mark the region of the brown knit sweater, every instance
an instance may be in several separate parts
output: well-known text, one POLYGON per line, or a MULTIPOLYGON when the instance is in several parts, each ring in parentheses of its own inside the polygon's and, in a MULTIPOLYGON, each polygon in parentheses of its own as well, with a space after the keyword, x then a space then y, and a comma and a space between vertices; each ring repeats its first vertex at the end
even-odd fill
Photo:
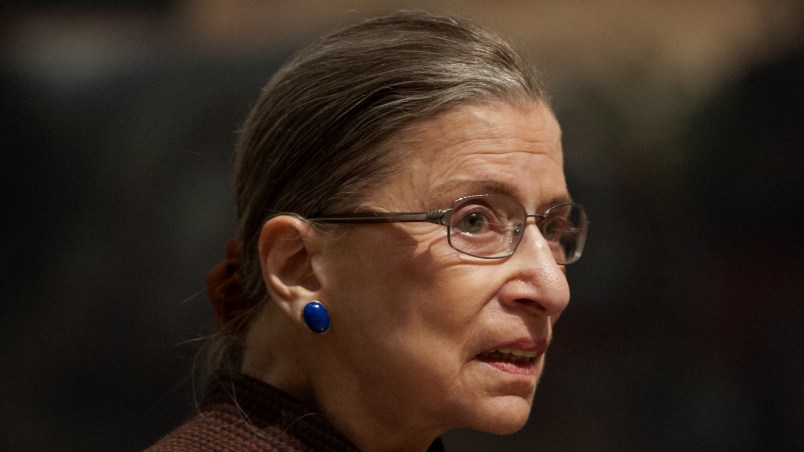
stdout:
POLYGON ((195 451, 353 451, 358 449, 337 431, 324 417, 284 392, 265 383, 241 374, 221 376, 213 381, 198 413, 177 429, 163 438, 148 450, 156 452, 195 451))

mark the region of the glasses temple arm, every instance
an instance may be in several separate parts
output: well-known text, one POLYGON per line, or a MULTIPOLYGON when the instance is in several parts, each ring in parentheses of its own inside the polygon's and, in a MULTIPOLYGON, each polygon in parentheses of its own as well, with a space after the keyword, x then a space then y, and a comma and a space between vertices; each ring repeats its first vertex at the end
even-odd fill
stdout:
POLYGON ((407 222, 426 222, 438 224, 445 224, 445 218, 451 209, 442 209, 429 212, 413 212, 391 213, 367 213, 337 214, 328 216, 309 218, 308 220, 312 222, 327 223, 384 223, 407 222))

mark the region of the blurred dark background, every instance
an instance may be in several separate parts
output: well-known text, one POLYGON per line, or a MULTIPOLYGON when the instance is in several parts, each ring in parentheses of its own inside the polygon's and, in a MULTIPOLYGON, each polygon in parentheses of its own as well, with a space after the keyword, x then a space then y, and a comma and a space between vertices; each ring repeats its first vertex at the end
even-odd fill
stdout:
POLYGON ((445 436, 451 450, 705 450, 804 450, 804 183, 804 35, 802 2, 745 0, 694 2, 611 0, 592 3, 559 1, 374 1, 93 1, 4 2, 0 9, 0 135, 2 179, 2 376, 0 450, 136 450, 147 446, 192 414, 194 361, 200 342, 214 330, 204 287, 205 272, 223 257, 223 246, 234 231, 231 176, 233 134, 262 86, 283 59, 304 43, 339 26, 399 8, 422 7, 466 16, 501 32, 523 48, 547 79, 564 132, 567 172, 574 197, 590 209, 593 225, 586 256, 569 270, 574 299, 560 321, 530 421, 521 433, 503 438, 462 430, 445 436))

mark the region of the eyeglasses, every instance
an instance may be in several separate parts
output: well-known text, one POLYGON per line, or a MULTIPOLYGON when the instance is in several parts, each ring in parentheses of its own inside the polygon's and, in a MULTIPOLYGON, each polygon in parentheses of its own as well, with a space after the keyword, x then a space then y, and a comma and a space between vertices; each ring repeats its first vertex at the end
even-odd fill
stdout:
POLYGON ((449 208, 427 212, 373 213, 338 214, 308 219, 313 222, 328 223, 372 223, 427 222, 446 226, 450 246, 461 253, 484 259, 497 259, 511 256, 521 241, 529 218, 534 218, 541 233, 548 243, 556 262, 561 265, 573 264, 580 258, 587 235, 589 222, 584 208, 579 204, 568 202, 553 206, 542 213, 528 214, 525 208, 516 200, 507 196, 488 194, 464 196, 454 201, 449 208))

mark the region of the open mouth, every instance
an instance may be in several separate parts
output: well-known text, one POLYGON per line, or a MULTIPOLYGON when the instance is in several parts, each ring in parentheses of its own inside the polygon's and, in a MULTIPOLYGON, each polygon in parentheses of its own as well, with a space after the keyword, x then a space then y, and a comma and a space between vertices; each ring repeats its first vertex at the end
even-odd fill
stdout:
POLYGON ((518 375, 529 379, 540 374, 542 359, 549 345, 549 337, 541 338, 521 337, 523 338, 511 340, 500 343, 494 348, 488 349, 475 356, 475 360, 502 372, 512 375, 518 375))
POLYGON ((500 348, 487 351, 479 354, 476 359, 500 371, 510 374, 521 375, 531 377, 537 373, 537 362, 539 358, 543 353, 543 349, 529 350, 525 350, 514 348, 500 348))
POLYGON ((480 354, 478 357, 481 361, 492 362, 507 362, 515 364, 524 364, 533 363, 539 354, 537 351, 530 351, 511 349, 503 349, 505 348, 488 351, 480 354))

